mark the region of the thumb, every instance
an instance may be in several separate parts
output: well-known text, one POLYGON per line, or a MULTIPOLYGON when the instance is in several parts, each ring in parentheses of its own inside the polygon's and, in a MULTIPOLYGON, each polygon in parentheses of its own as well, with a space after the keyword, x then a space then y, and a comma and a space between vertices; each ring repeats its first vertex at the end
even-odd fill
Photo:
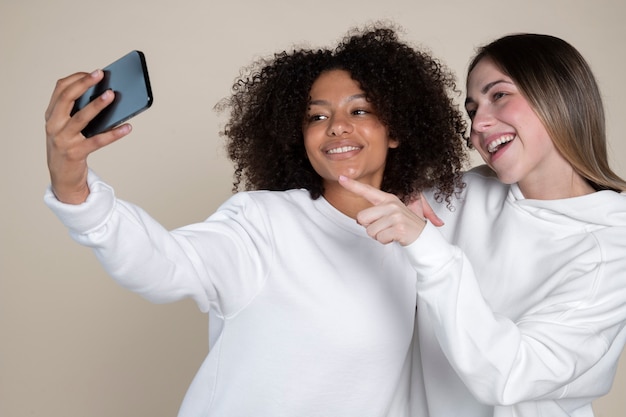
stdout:
POLYGON ((420 217, 428 219, 434 226, 440 227, 444 225, 444 223, 436 214, 428 202, 424 197, 421 192, 419 196, 410 202, 407 206, 411 211, 420 217))

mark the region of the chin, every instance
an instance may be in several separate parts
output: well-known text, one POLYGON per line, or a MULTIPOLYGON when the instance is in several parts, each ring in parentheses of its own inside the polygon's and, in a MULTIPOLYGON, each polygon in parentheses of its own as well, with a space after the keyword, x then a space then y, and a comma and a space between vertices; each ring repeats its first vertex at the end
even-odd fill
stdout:
POLYGON ((496 171, 497 176, 499 181, 505 184, 510 185, 518 182, 518 179, 515 177, 509 176, 502 174, 501 174, 496 171))

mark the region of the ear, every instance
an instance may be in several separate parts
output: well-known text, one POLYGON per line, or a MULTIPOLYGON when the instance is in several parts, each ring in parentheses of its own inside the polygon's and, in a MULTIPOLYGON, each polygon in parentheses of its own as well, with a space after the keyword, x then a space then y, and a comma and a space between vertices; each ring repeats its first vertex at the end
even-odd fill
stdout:
POLYGON ((389 138, 388 143, 388 148, 389 148, 393 149, 398 147, 400 142, 395 139, 389 138))

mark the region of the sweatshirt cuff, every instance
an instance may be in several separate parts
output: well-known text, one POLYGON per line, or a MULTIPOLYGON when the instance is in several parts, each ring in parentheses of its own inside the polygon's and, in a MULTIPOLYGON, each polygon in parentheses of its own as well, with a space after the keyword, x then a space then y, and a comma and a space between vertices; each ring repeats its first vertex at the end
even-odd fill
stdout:
POLYGON ((85 202, 76 205, 63 203, 58 200, 54 194, 50 184, 46 189, 44 197, 44 202, 53 212, 57 216, 64 226, 74 233, 84 234, 98 228, 107 221, 111 214, 115 205, 115 196, 113 188, 105 183, 93 172, 89 170, 87 179, 90 192, 85 202))
POLYGON ((452 245, 445 239, 437 228, 428 221, 426 226, 419 237, 412 243, 404 248, 411 264, 418 273, 418 280, 425 281, 438 274, 440 270, 453 261, 456 251, 456 247, 452 245))

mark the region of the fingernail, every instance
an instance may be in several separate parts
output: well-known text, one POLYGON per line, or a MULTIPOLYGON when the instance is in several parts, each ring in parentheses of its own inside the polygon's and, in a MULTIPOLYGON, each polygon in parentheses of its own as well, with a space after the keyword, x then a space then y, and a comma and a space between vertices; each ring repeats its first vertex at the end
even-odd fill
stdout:
POLYGON ((96 77, 99 75, 100 71, 99 69, 95 70, 90 74, 90 76, 95 78, 96 77))

